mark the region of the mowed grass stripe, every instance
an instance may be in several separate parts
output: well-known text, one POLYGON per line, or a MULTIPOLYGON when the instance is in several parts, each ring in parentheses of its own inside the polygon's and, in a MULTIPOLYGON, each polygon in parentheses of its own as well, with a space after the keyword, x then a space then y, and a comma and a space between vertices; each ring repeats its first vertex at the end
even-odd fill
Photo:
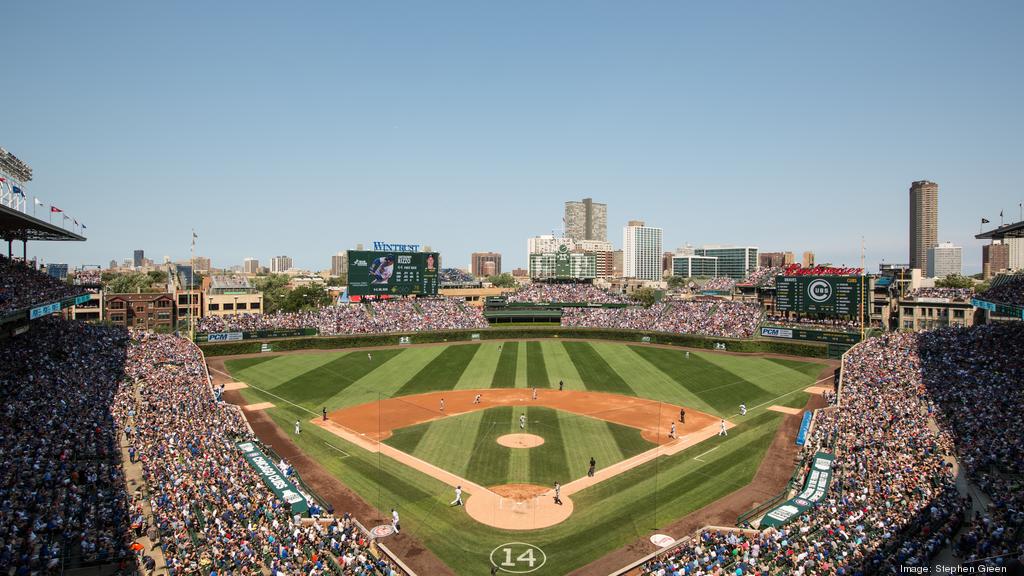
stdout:
POLYGON ((604 422, 612 439, 623 459, 627 459, 654 447, 653 443, 649 442, 643 438, 639 429, 629 427, 609 422, 604 422))
POLYGON ((457 383, 479 348, 479 344, 449 346, 393 394, 399 396, 452 389, 457 383))
MULTIPOLYGON (((392 445, 415 456, 460 476, 464 476, 471 454, 470 450, 453 450, 461 438, 476 438, 485 414, 484 410, 428 423, 413 427, 417 428, 421 426, 416 443, 408 450, 396 444, 392 445)), ((404 433, 407 429, 399 431, 404 433)))
POLYGON ((485 410, 480 422, 470 457, 466 466, 465 477, 485 486, 499 485, 507 483, 509 469, 510 449, 496 445, 496 437, 509 433, 513 418, 513 408, 509 406, 505 406, 485 410))
POLYGON ((637 395, 633 390, 622 378, 597 352, 589 342, 562 342, 587 390, 622 394, 627 395, 637 395))
POLYGON ((544 444, 524 451, 528 452, 529 458, 529 470, 525 480, 539 485, 551 485, 555 482, 565 483, 573 478, 567 460, 566 449, 561 427, 561 415, 558 411, 545 407, 530 407, 527 413, 528 421, 527 432, 538 435, 544 438, 544 444))
POLYGON ((343 391, 355 382, 401 353, 400 349, 379 350, 370 361, 362 352, 352 352, 283 383, 273 389, 274 393, 308 408, 320 405, 326 400, 343 391))
POLYGON ((784 393, 812 382, 812 377, 791 368, 774 363, 761 358, 748 359, 745 363, 734 356, 714 354, 704 357, 708 362, 734 375, 734 379, 742 379, 755 384, 764 393, 757 397, 749 397, 740 401, 745 401, 748 406, 772 399, 784 393))
POLYGON ((634 345, 633 349, 646 360, 674 379, 712 408, 718 416, 730 415, 738 411, 738 406, 743 403, 751 406, 773 397, 770 393, 756 385, 706 360, 696 353, 692 353, 688 359, 683 353, 665 354, 664 350, 634 345))
POLYGON ((589 464, 589 458, 594 457, 599 466, 607 466, 623 459, 623 455, 613 438, 607 422, 592 418, 562 413, 563 421, 561 429, 570 476, 569 480, 585 477, 589 464))
POLYGON ((565 390, 582 390, 586 389, 568 353, 560 341, 543 341, 538 343, 544 355, 548 378, 552 388, 557 388, 559 382, 563 382, 565 390))
POLYGON ((543 351, 539 342, 526 342, 527 372, 527 383, 529 388, 550 388, 551 384, 548 378, 548 374, 543 351))
POLYGON ((229 372, 237 379, 266 390, 271 390, 283 383, 343 356, 349 352, 334 352, 330 353, 277 355, 264 362, 252 365, 237 371, 233 360, 228 360, 225 365, 229 372))
POLYGON ((501 347, 501 351, 498 363, 493 375, 490 386, 492 388, 514 388, 516 372, 518 352, 519 346, 517 342, 505 342, 501 347))
POLYGON ((454 389, 478 389, 488 387, 493 377, 499 358, 499 345, 495 343, 482 343, 479 349, 460 378, 454 389))
POLYGON ((225 366, 228 372, 234 374, 264 362, 278 358, 280 356, 270 356, 264 355, 264 356, 245 358, 238 358, 225 361, 225 366))
MULTIPOLYGON (((631 347, 619 344, 601 343, 591 343, 606 362, 621 375, 624 381, 641 397, 691 407, 704 412, 714 412, 714 409, 673 378, 648 361, 631 347)), ((640 346, 652 354, 670 355, 681 354, 679 351, 645 346, 640 346)))

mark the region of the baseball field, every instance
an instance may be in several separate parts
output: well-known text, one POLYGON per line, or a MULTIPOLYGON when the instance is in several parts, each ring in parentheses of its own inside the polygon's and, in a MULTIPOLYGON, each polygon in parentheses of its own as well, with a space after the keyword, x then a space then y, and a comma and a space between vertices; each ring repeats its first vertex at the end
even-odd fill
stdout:
POLYGON ((785 416, 807 402, 806 390, 829 370, 821 362, 603 342, 561 341, 553 339, 383 348, 371 350, 268 354, 226 360, 223 365, 249 412, 270 418, 307 456, 385 516, 395 507, 401 514, 402 532, 418 540, 455 574, 487 574, 493 562, 508 573, 566 574, 654 532, 751 483, 785 416), (456 483, 463 487, 465 506, 451 506, 456 483), (553 483, 560 482, 562 505, 554 504, 553 483), (594 476, 588 476, 591 457, 597 462, 594 476), (301 422, 302 434, 294 435, 294 422, 301 422), (729 435, 719 436, 724 419, 729 435))

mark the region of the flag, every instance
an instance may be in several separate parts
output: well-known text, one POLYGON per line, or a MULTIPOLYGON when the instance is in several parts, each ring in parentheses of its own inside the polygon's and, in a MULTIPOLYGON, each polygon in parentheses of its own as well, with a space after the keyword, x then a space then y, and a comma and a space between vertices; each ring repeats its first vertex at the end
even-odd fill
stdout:
POLYGON ((74 225, 77 226, 78 226, 78 224, 77 220, 74 220, 73 218, 74 225))
POLYGON ((1003 215, 1003 211, 1000 212, 1000 217, 1003 218, 1004 214, 1003 215))
POLYGON ((21 188, 17 186, 12 186, 12 190, 14 194, 19 195, 23 197, 25 197, 25 195, 21 188))
POLYGON ((88 227, 83 223, 82 225, 81 223, 81 228, 84 230, 88 227))
POLYGON ((36 196, 34 199, 35 203, 37 206, 41 206, 46 205, 40 201, 36 196))
POLYGON ((988 219, 984 218, 983 218, 982 217, 981 221, 982 224, 989 223, 991 222, 988 219))
POLYGON ((65 214, 62 214, 63 219, 70 219, 70 217, 65 214))
POLYGON ((63 212, 62 210, 54 206, 51 206, 50 209, 51 213, 58 213, 63 212))

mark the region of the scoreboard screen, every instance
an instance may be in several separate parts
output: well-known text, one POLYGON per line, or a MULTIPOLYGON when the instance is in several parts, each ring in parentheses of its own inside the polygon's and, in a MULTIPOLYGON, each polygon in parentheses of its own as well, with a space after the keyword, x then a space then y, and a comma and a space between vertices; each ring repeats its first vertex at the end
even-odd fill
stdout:
POLYGON ((436 295, 438 290, 438 272, 440 265, 439 253, 433 252, 350 251, 348 253, 348 291, 350 295, 362 296, 379 295, 436 295))
POLYGON ((811 276, 776 276, 775 306, 778 311, 831 316, 855 317, 860 314, 858 307, 861 301, 862 276, 811 276))

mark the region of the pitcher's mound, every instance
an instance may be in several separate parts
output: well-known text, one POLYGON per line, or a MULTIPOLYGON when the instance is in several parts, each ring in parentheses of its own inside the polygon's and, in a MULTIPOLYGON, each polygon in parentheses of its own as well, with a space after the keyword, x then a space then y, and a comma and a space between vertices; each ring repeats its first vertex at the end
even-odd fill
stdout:
POLYGON ((541 437, 533 434, 521 433, 502 435, 497 438, 497 443, 503 446, 514 448, 530 448, 542 445, 546 441, 541 437))

